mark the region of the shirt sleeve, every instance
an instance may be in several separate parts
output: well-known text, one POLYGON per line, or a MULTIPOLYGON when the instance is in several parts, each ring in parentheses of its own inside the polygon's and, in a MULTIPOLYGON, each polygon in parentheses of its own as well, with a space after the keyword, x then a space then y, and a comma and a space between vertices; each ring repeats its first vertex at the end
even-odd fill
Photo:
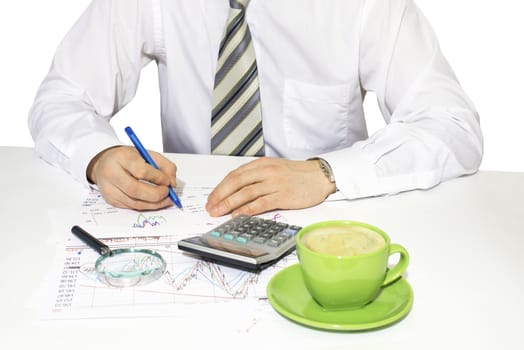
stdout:
POLYGON ((376 95, 386 126, 365 140, 357 142, 349 148, 322 155, 330 164, 334 172, 338 188, 347 198, 355 198, 397 193, 405 190, 430 188, 445 180, 477 171, 482 158, 483 144, 478 115, 471 101, 466 95, 441 51, 432 28, 416 6, 411 0, 366 1, 360 40, 360 73, 361 85, 364 91, 373 91, 376 95))
POLYGON ((62 168, 87 186, 86 169, 91 159, 99 152, 110 147, 121 144, 109 122, 111 118, 135 96, 141 69, 155 58, 159 34, 154 31, 159 27, 154 21, 152 1, 144 0, 94 0, 74 25, 58 47, 49 72, 40 86, 33 105, 29 113, 29 128, 35 142, 35 152, 49 163, 62 168))

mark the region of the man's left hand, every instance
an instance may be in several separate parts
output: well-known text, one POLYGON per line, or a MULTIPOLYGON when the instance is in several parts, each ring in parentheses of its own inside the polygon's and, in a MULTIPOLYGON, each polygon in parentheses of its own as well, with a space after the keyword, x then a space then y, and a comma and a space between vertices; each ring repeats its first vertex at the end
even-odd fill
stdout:
POLYGON ((229 173, 209 195, 206 209, 211 216, 220 216, 230 213, 234 216, 241 214, 254 215, 276 209, 299 209, 313 206, 322 202, 332 193, 336 192, 336 186, 323 173, 317 160, 300 161, 275 158, 263 157, 245 164, 229 173))

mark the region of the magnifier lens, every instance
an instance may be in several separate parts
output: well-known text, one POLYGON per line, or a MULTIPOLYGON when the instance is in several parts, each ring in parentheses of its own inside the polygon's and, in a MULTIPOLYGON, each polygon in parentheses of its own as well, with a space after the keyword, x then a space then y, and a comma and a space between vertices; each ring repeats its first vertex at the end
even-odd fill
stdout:
POLYGON ((145 284, 153 281, 161 277, 166 268, 166 264, 163 258, 157 253, 153 251, 145 249, 136 249, 131 248, 127 249, 116 249, 112 251, 112 255, 104 255, 99 257, 95 264, 95 268, 100 279, 107 284, 116 287, 127 287, 145 284))

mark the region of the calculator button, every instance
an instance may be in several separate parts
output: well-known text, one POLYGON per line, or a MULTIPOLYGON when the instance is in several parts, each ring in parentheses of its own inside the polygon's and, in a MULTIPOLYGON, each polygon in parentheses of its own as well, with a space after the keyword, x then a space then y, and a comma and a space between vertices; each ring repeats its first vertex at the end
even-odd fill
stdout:
POLYGON ((260 236, 258 236, 253 239, 253 242, 260 244, 264 244, 267 240, 267 238, 260 236))
POLYGON ((268 246, 277 247, 281 245, 281 240, 277 238, 273 238, 266 244, 270 245, 268 246))
POLYGON ((271 228, 266 231, 266 232, 271 235, 273 235, 277 234, 280 230, 275 228, 271 228))
POLYGON ((225 225, 220 227, 219 229, 223 231, 221 232, 226 232, 232 230, 235 226, 232 224, 227 224, 225 225))
POLYGON ((288 228, 284 230, 283 229, 282 234, 290 236, 293 236, 299 231, 294 229, 288 228))
POLYGON ((244 244, 248 243, 248 239, 244 237, 237 237, 236 240, 238 242, 244 244))
POLYGON ((229 234, 224 234, 223 237, 224 239, 228 240, 232 240, 236 237, 232 234, 227 233, 229 234))
POLYGON ((281 242, 282 243, 289 239, 291 237, 285 234, 280 234, 279 236, 275 237, 275 238, 280 240, 281 242))
POLYGON ((251 240, 254 236, 255 238, 255 235, 250 233, 245 233, 240 236, 243 237, 247 239, 247 240, 251 240))
POLYGON ((272 223, 263 222, 259 224, 258 227, 260 227, 264 229, 268 229, 271 225, 272 227, 272 223))
POLYGON ((219 237, 221 236, 221 232, 217 231, 212 231, 208 233, 210 234, 209 235, 213 236, 214 237, 219 237))
POLYGON ((264 228, 257 226, 252 228, 251 227, 251 231, 255 234, 260 234, 265 231, 264 228))

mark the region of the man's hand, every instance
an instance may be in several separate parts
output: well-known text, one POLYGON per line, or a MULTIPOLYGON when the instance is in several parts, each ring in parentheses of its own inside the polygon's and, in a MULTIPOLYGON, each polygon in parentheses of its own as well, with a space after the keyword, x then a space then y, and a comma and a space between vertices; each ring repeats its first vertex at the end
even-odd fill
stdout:
POLYGON ((299 161, 264 157, 245 164, 228 174, 207 198, 206 210, 213 216, 220 216, 230 213, 234 216, 241 214, 254 215, 276 209, 296 209, 309 207, 321 203, 330 194, 336 192, 336 186, 327 179, 321 169, 317 160, 299 161))
POLYGON ((97 185, 103 197, 108 203, 117 207, 141 210, 153 210, 167 207, 173 204, 168 195, 168 185, 176 186, 176 165, 158 153, 149 151, 151 156, 157 164, 160 170, 156 169, 144 161, 135 148, 127 146, 119 146, 104 150, 91 160, 87 170, 87 176, 89 181, 97 185))

